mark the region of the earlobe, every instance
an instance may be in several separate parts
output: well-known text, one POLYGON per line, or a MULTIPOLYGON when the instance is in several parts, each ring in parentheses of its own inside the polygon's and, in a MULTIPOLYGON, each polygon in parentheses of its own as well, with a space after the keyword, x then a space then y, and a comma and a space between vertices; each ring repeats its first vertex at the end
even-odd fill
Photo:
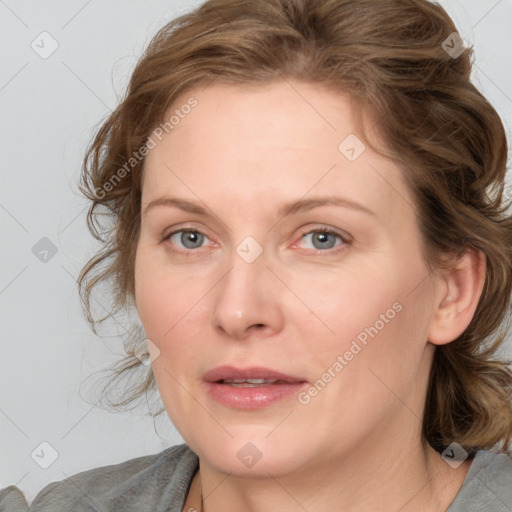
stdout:
POLYGON ((444 271, 439 279, 442 281, 441 296, 437 298, 438 303, 430 326, 428 341, 436 345, 441 345, 449 343, 459 337, 469 325, 474 315, 484 286, 486 267, 484 254, 476 249, 470 248, 463 253, 454 263, 452 268, 444 271))

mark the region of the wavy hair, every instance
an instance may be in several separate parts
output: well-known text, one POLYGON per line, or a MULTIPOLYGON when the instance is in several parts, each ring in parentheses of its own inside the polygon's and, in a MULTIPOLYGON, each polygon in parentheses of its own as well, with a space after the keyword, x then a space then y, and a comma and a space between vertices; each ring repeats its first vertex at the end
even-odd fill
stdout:
MULTIPOLYGON (((443 265, 443 255, 474 249, 484 252, 487 266, 483 293, 471 323, 461 336, 447 345, 436 347, 424 411, 423 437, 438 452, 455 440, 468 451, 499 446, 507 452, 512 436, 512 373, 508 364, 495 354, 505 338, 512 290, 512 218, 508 213, 504 188, 507 159, 507 140, 500 116, 471 82, 472 49, 457 48, 459 41, 453 21, 439 5, 423 0, 209 0, 194 10, 171 21, 156 34, 135 67, 124 98, 100 128, 86 153, 81 178, 81 190, 91 202, 88 217, 88 228, 103 247, 83 268, 78 281, 83 303, 92 327, 134 303, 134 261, 140 225, 141 180, 148 138, 178 97, 193 87, 215 83, 264 85, 276 80, 296 79, 350 94, 378 122, 377 129, 391 158, 400 164, 414 198, 426 261, 433 270, 443 265), (101 283, 107 283, 113 291, 112 312, 97 320, 91 312, 92 291, 101 283)), ((114 366, 110 385, 131 374, 131 385, 110 405, 123 406, 157 388, 150 368, 134 379, 134 371, 143 364, 137 356, 144 339, 133 334, 125 339, 126 357, 114 366)))

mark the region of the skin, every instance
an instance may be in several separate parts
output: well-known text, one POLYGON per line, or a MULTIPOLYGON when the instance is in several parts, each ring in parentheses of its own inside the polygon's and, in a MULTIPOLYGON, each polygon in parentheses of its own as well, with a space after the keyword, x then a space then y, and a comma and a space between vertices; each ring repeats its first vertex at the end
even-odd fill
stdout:
POLYGON ((174 109, 193 95, 199 103, 147 156, 143 181, 141 230, 137 248, 135 272, 137 309, 148 339, 160 350, 152 367, 165 408, 180 434, 199 457, 200 467, 183 510, 200 507, 200 489, 202 485, 206 511, 388 511, 447 510, 468 471, 470 460, 453 470, 421 439, 421 420, 434 347, 454 340, 469 324, 481 293, 485 262, 480 254, 467 252, 449 272, 432 274, 426 269, 412 196, 403 181, 401 168, 367 148, 353 163, 337 147, 350 134, 358 134, 357 109, 348 96, 301 82, 277 82, 251 88, 217 83, 188 91, 175 104, 174 109), (264 366, 315 383, 351 345, 352 341, 398 302, 402 309, 305 405, 294 396, 259 410, 238 410, 220 404, 208 396, 201 375, 224 363, 239 367, 264 366), (280 212, 283 204, 334 195, 364 206, 371 214, 346 205, 325 205, 285 215, 280 212), (254 238, 264 251, 250 264, 235 249, 248 235, 254 238), (206 214, 193 213, 172 205, 147 205, 163 197, 181 198, 206 209, 206 214), (185 246, 180 233, 164 241, 165 235, 188 227, 206 235, 198 248, 185 246), (261 451, 261 459, 248 469, 236 455, 250 441, 261 451), (338 231, 342 238, 327 236, 332 249, 318 244, 311 235, 323 227, 338 231))

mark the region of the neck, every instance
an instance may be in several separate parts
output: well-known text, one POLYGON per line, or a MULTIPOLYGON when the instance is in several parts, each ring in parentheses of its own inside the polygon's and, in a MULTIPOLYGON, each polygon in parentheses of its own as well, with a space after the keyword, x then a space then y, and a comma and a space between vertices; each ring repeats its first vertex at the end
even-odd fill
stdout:
POLYGON ((250 512, 265 512, 269 510, 284 512, 337 510, 343 512, 354 512, 364 510, 373 510, 411 512, 437 512, 446 510, 460 488, 470 466, 469 460, 456 470, 450 468, 432 448, 423 445, 420 438, 415 446, 402 438, 394 446, 379 444, 381 450, 362 445, 346 456, 342 462, 337 458, 317 466, 313 464, 301 473, 285 474, 277 476, 267 473, 267 477, 251 479, 221 473, 204 461, 200 461, 199 477, 194 480, 195 490, 191 487, 190 495, 195 494, 194 507, 198 512, 236 512, 243 510, 250 512), (204 500, 201 510, 201 487, 204 500))

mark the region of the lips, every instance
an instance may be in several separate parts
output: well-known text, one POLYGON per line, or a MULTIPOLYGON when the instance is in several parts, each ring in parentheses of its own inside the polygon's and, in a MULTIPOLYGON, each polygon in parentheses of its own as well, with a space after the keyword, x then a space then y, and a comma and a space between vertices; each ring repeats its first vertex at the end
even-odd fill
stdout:
POLYGON ((273 381, 281 383, 296 383, 305 382, 305 379, 300 378, 284 374, 265 367, 252 367, 244 369, 241 369, 230 366, 222 366, 213 369, 204 374, 203 379, 208 382, 233 381, 249 381, 254 380, 273 381))
POLYGON ((222 405, 236 409, 261 409, 281 400, 288 399, 308 385, 307 381, 299 377, 288 375, 265 367, 254 367, 242 369, 229 366, 221 366, 205 373, 203 377, 209 396, 222 405))

